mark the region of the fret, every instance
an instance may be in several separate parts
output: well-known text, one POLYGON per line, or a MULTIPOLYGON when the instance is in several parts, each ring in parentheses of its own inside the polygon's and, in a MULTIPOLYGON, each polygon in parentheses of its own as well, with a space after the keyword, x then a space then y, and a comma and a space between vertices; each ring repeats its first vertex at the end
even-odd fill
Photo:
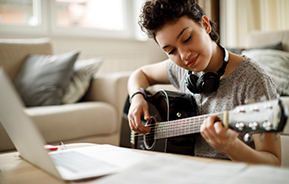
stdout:
MULTIPOLYGON (((203 122, 209 115, 201 115, 201 116, 185 118, 171 121, 164 122, 160 122, 156 124, 155 133, 155 139, 160 139, 178 136, 196 133, 199 133, 200 131, 200 127, 203 122)), ((218 119, 222 120, 223 114, 214 114, 217 115, 218 119)))

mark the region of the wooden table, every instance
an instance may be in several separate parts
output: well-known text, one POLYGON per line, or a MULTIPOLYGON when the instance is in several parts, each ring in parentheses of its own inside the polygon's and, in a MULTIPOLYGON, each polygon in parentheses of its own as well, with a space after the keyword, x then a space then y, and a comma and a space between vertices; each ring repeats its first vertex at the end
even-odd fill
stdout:
MULTIPOLYGON (((18 152, 14 151, 15 152, 4 153, 0 154, 0 184, 27 184, 56 184, 63 183, 63 181, 59 180, 33 165, 27 162, 20 157, 18 152)), ((229 161, 224 161, 215 159, 203 158, 188 156, 182 155, 170 154, 175 156, 187 159, 198 160, 206 162, 214 162, 233 163, 229 161)), ((87 146, 96 145, 94 144, 70 144, 66 145, 68 149, 70 148, 87 146)), ((95 183, 98 178, 83 180, 75 182, 73 183, 95 183)), ((166 153, 152 152, 152 151, 134 150, 136 151, 149 154, 164 154, 166 153)))

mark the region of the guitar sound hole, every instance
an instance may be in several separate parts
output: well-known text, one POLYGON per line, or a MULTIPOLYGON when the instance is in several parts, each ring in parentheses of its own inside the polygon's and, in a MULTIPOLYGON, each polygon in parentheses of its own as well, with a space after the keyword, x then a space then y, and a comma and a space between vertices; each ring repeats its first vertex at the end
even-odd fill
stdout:
POLYGON ((155 117, 151 116, 151 119, 150 120, 146 122, 146 126, 148 126, 152 129, 151 130, 148 134, 144 135, 143 139, 145 140, 144 143, 145 147, 147 150, 151 150, 154 146, 156 141, 155 138, 155 127, 156 121, 155 117))

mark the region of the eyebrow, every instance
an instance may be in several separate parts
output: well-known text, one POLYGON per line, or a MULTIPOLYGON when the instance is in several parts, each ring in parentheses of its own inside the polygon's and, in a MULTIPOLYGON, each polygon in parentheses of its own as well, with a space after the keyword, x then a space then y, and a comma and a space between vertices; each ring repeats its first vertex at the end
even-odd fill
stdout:
MULTIPOLYGON (((178 40, 185 30, 189 28, 187 27, 185 28, 180 32, 176 38, 176 40, 178 40)), ((165 46, 161 48, 164 49, 170 46, 168 45, 165 46)))

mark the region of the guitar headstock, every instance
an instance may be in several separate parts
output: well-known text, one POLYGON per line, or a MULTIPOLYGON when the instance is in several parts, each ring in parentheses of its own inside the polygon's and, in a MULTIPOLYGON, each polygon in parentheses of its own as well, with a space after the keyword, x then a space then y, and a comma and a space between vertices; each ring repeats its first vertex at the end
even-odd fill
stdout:
POLYGON ((279 132, 283 131, 285 125, 288 117, 288 112, 287 107, 283 101, 279 99, 274 100, 250 104, 238 106, 236 108, 229 112, 228 121, 228 127, 235 130, 239 132, 268 132, 270 131, 279 132))

